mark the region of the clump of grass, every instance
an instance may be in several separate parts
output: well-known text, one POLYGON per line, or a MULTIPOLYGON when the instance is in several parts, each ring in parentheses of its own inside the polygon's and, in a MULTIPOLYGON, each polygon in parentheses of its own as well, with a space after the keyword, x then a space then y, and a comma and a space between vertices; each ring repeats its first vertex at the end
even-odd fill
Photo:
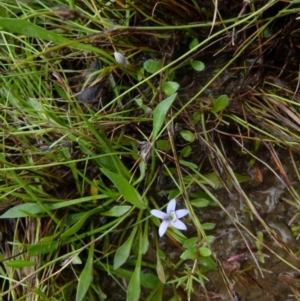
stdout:
MULTIPOLYGON (((107 299, 104 283, 112 280, 117 286, 116 293, 129 300, 139 300, 141 295, 147 300, 162 300, 171 293, 175 301, 181 294, 190 299, 195 295, 209 297, 205 287, 208 272, 216 269, 217 256, 211 250, 213 223, 200 223, 196 209, 219 205, 229 216, 237 229, 246 231, 256 244, 261 259, 264 248, 274 253, 264 242, 261 235, 256 236, 229 213, 212 191, 217 188, 235 189, 264 230, 296 259, 295 251, 284 244, 262 218, 241 186, 249 178, 236 173, 226 153, 225 138, 229 137, 241 151, 247 154, 246 160, 257 160, 281 177, 293 199, 290 203, 299 209, 299 198, 296 190, 289 181, 272 145, 289 148, 291 153, 298 151, 298 117, 297 74, 293 61, 286 58, 275 69, 271 63, 275 56, 274 49, 285 51, 286 44, 278 45, 277 35, 288 41, 298 32, 280 28, 278 23, 292 16, 295 22, 286 24, 294 29, 297 9, 292 5, 272 1, 259 4, 238 3, 229 13, 226 6, 190 1, 155 3, 100 3, 83 1, 78 6, 71 0, 68 7, 58 0, 51 7, 42 2, 7 2, 1 5, 1 88, 2 154, 0 159, 2 179, 2 221, 10 243, 2 250, 4 267, 1 271, 3 284, 1 296, 9 295, 13 300, 30 299, 80 300, 96 298, 107 299), (176 196, 190 213, 188 235, 171 229, 161 244, 157 235, 157 220, 150 217, 149 210, 161 207, 176 196), (280 173, 257 158, 256 151, 258 147, 268 149, 280 173), (232 76, 239 86, 224 92, 216 89, 216 85, 229 86, 232 76), (188 82, 202 83, 200 88, 191 85, 188 92, 184 89, 186 72, 188 82), (81 95, 97 87, 91 102, 81 95), (222 59, 208 72, 213 55, 222 59), (116 52, 129 64, 113 59, 116 52), (198 155, 200 146, 208 155, 198 155), (171 259, 168 245, 175 250, 171 259), (99 58, 98 68, 91 68, 99 58), (200 284, 200 293, 195 289, 200 284)), ((228 276, 223 275, 232 297, 233 293, 228 276)), ((277 255, 279 259, 296 270, 294 265, 277 255)), ((297 51, 295 41, 288 48, 297 51)), ((260 271, 262 265, 253 257, 260 271)))

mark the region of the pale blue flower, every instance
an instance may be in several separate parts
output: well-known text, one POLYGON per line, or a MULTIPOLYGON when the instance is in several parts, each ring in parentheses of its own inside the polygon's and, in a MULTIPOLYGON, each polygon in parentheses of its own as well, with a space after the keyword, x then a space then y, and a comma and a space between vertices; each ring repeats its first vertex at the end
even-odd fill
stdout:
POLYGON ((114 52, 114 56, 116 61, 121 65, 125 67, 129 65, 129 61, 120 53, 118 52, 114 52))
POLYGON ((176 200, 172 199, 168 204, 167 208, 166 213, 162 211, 155 209, 151 210, 151 214, 154 216, 159 218, 163 220, 159 228, 159 236, 162 237, 165 233, 168 227, 171 226, 180 230, 187 230, 187 228, 185 224, 181 221, 179 219, 183 217, 189 213, 190 212, 186 209, 175 210, 176 206, 176 200))

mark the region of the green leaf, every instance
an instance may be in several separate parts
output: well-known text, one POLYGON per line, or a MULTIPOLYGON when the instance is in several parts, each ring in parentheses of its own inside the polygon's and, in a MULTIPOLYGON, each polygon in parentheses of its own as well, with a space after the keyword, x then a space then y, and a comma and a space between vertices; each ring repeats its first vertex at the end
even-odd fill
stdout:
POLYGON ((258 231, 257 234, 257 238, 258 238, 260 242, 263 242, 264 238, 263 232, 262 231, 258 231))
POLYGON ((98 206, 91 210, 81 214, 80 218, 78 220, 74 225, 69 228, 63 233, 62 234, 60 238, 63 240, 71 236, 76 233, 80 230, 87 219, 92 215, 96 213, 103 208, 102 206, 98 206))
POLYGON ((74 255, 76 256, 72 256, 66 257, 60 265, 63 266, 69 265, 71 263, 73 265, 81 265, 82 263, 81 259, 80 259, 79 255, 74 255))
POLYGON ((45 211, 40 204, 34 203, 26 203, 24 204, 18 205, 11 208, 1 215, 0 218, 17 218, 26 217, 30 215, 33 215, 44 212, 45 211))
POLYGON ((175 93, 170 96, 157 105, 153 112, 153 124, 152 141, 155 141, 160 130, 165 120, 167 113, 177 96, 177 93, 175 93))
POLYGON ((102 212, 101 215, 106 216, 115 217, 119 217, 123 215, 129 211, 132 207, 133 206, 115 206, 111 208, 109 208, 111 209, 105 212, 102 212))
POLYGON ((172 71, 168 70, 166 72, 166 77, 171 81, 173 81, 175 77, 175 73, 172 69, 172 71))
POLYGON ((91 214, 92 213, 88 212, 87 213, 83 215, 81 219, 71 227, 68 229, 63 233, 62 232, 61 238, 62 240, 66 239, 66 238, 71 236, 76 233, 80 230, 87 219, 91 214))
POLYGON ((145 203, 142 200, 142 198, 136 190, 122 175, 114 173, 105 168, 101 168, 101 170, 112 182, 117 188, 126 201, 130 203, 140 209, 145 209, 146 207, 145 203))
POLYGON ((229 104, 229 97, 226 95, 222 95, 218 97, 214 103, 214 108, 213 106, 212 112, 215 113, 219 112, 225 109, 229 104))
POLYGON ((208 248, 204 247, 200 247, 199 250, 201 255, 205 257, 207 257, 211 255, 211 250, 208 248))
POLYGON ((159 285, 160 285, 160 281, 156 275, 148 273, 143 272, 142 274, 141 272, 141 284, 143 287, 152 289, 152 290, 159 285))
POLYGON ((162 84, 162 89, 165 95, 168 96, 172 95, 174 93, 178 90, 180 86, 177 82, 171 81, 167 81, 162 84))
POLYGON ((195 199, 190 202, 192 206, 199 208, 203 208, 208 206, 210 203, 210 201, 206 199, 202 198, 198 198, 200 199, 195 199))
MULTIPOLYGON (((193 203, 194 200, 197 203, 198 201, 199 199, 199 201, 206 200, 209 202, 209 206, 218 206, 214 199, 207 193, 199 192, 195 192, 197 193, 191 193, 190 199, 191 198, 193 203)), ((195 207, 197 207, 197 204, 196 205, 195 203, 195 207)))
POLYGON ((202 274, 204 271, 205 273, 212 270, 216 270, 216 265, 214 261, 214 260, 211 259, 211 257, 203 257, 205 256, 198 258, 198 262, 199 262, 201 266, 202 264, 201 270, 202 274))
POLYGON ((196 125, 201 121, 203 114, 204 113, 196 112, 192 115, 193 124, 196 125))
POLYGON ((161 282, 164 283, 166 282, 166 279, 164 269, 159 256, 157 253, 157 258, 156 269, 157 275, 161 282))
POLYGON ((134 228, 129 237, 117 250, 114 257, 114 264, 113 266, 114 270, 118 269, 119 267, 125 263, 128 258, 130 254, 130 251, 132 246, 136 231, 136 228, 134 228))
POLYGON ((145 177, 146 176, 147 164, 145 161, 141 160, 140 159, 139 168, 139 172, 140 170, 139 176, 133 184, 135 186, 141 182, 145 177))
MULTIPOLYGON (((213 172, 202 176, 206 179, 207 183, 207 184, 211 185, 214 189, 217 189, 222 187, 222 183, 219 178, 215 172, 213 172)), ((249 176, 242 175, 235 173, 235 176, 239 183, 240 183, 251 180, 249 176)), ((232 186, 232 182, 230 178, 231 177, 227 177, 227 184, 230 186, 232 186)))
POLYGON ((213 223, 208 222, 206 223, 201 224, 202 228, 205 230, 213 230, 215 228, 215 224, 213 223))
MULTIPOLYGON (((164 284, 160 283, 159 285, 155 287, 153 291, 149 294, 145 300, 146 301, 161 301, 165 300, 163 298, 164 287, 165 289, 164 284)), ((181 301, 181 299, 177 299, 176 301, 181 301)), ((169 301, 171 301, 170 298, 169 301)))
POLYGON ((180 159, 179 161, 181 165, 186 166, 192 169, 197 169, 198 167, 197 165, 191 162, 190 162, 180 159))
POLYGON ((188 239, 184 242, 183 247, 187 249, 193 247, 197 244, 198 240, 198 238, 197 237, 193 237, 189 239, 188 239))
POLYGON ((128 285, 127 292, 127 301, 139 301, 141 291, 141 287, 140 283, 141 279, 141 270, 139 265, 137 265, 133 273, 128 285))
POLYGON ((147 219, 146 224, 144 230, 142 241, 142 254, 146 254, 147 250, 148 252, 149 246, 149 242, 148 225, 148 221, 147 219))
POLYGON ((192 151, 192 149, 190 145, 188 145, 182 149, 180 153, 180 156, 184 158, 188 157, 188 155, 189 157, 192 151))
POLYGON ((192 60, 191 65, 194 70, 199 72, 204 70, 205 68, 205 64, 203 62, 199 61, 193 61, 192 60))
MULTIPOLYGON (((141 278, 141 285, 146 288, 148 288, 152 290, 156 287, 161 283, 157 276, 151 273, 152 274, 143 271, 140 276, 141 278)), ((127 269, 118 268, 118 269, 114 271, 114 275, 124 279, 126 280, 130 280, 132 276, 132 271, 130 271, 127 269)), ((112 268, 108 263, 107 266, 109 269, 113 269, 112 268)))
POLYGON ((47 254, 56 250, 57 250, 58 246, 58 241, 52 241, 48 244, 44 243, 39 243, 31 246, 28 250, 30 256, 34 256, 38 255, 47 254))
POLYGON ((74 265, 82 264, 82 262, 79 256, 77 254, 74 258, 73 256, 71 263, 74 265))
POLYGON ((158 72, 162 67, 162 63, 159 61, 151 59, 150 59, 146 61, 145 61, 143 65, 143 68, 148 72, 152 74, 158 72))
POLYGON ((34 261, 18 260, 14 260, 12 261, 6 261, 4 262, 6 266, 14 268, 20 268, 34 266, 36 265, 36 262, 34 261))
POLYGON ((54 87, 60 98, 65 99, 63 100, 67 100, 68 98, 67 94, 66 93, 61 86, 60 86, 55 82, 53 82, 54 86, 54 87))
POLYGON ((206 236, 206 241, 210 244, 212 244, 215 240, 215 236, 209 235, 206 236))
POLYGON ((146 105, 144 104, 143 99, 139 98, 138 98, 134 100, 137 105, 142 109, 143 109, 145 113, 151 113, 152 111, 152 109, 146 105))
POLYGON ((195 47, 199 44, 199 40, 196 38, 195 38, 190 42, 189 47, 189 49, 193 49, 195 47))
POLYGON ((162 151, 165 151, 166 152, 170 150, 171 148, 169 141, 170 140, 157 140, 156 143, 157 150, 158 149, 162 151))
MULTIPOLYGON (((80 204, 84 202, 92 200, 92 198, 90 197, 83 198, 81 197, 82 198, 71 200, 65 201, 63 200, 59 200, 59 202, 50 204, 28 203, 23 204, 15 206, 6 211, 5 213, 0 216, 0 219, 7 218, 18 218, 32 216, 41 213, 45 212, 48 210, 55 210, 71 206, 71 205, 80 204)), ((97 195, 97 199, 102 199, 107 198, 107 196, 103 194, 98 196, 97 195)))
POLYGON ((93 243, 89 249, 89 252, 86 264, 81 274, 80 273, 79 281, 76 294, 76 301, 82 301, 85 297, 88 290, 93 279, 93 263, 94 249, 94 245, 93 243))
POLYGON ((194 142, 196 138, 195 135, 195 134, 188 130, 181 130, 180 133, 181 137, 185 140, 189 142, 194 142))
POLYGON ((181 254, 180 258, 184 260, 190 259, 193 260, 197 259, 198 255, 197 254, 197 249, 196 247, 192 247, 188 249, 181 254))

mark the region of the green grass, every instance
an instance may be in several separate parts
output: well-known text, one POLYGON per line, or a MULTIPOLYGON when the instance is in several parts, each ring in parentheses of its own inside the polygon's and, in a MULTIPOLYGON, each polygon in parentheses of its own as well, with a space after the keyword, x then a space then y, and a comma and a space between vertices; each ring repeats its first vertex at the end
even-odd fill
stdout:
MULTIPOLYGON (((0 269, 0 276, 3 280, 0 296, 14 300, 106 300, 105 282, 113 282, 127 300, 163 300, 167 294, 172 294, 172 300, 180 300, 180 291, 190 300, 200 285, 202 296, 209 296, 206 287, 207 273, 216 269, 218 259, 210 246, 214 240, 214 223, 200 223, 198 209, 219 206, 230 218, 239 231, 245 231, 256 244, 258 259, 249 248, 259 272, 263 273, 262 253, 267 250, 292 269, 298 268, 263 242, 264 238, 248 229, 215 197, 214 191, 222 187, 237 192, 253 218, 261 223, 266 235, 279 242, 295 260, 297 251, 288 248, 262 218, 240 183, 250 179, 237 173, 223 143, 229 137, 249 168, 259 162, 279 177, 289 193, 288 202, 297 209, 300 204, 296 187, 290 183, 274 147, 289 149, 298 181, 299 176, 293 154, 299 153, 299 101, 296 92, 298 76, 292 61, 285 60, 281 66, 266 65, 250 66, 246 60, 261 58, 277 46, 276 34, 293 40, 285 28, 279 28, 278 22, 299 13, 294 4, 268 0, 259 5, 252 3, 243 10, 240 4, 229 15, 225 7, 205 7, 196 1, 155 3, 100 2, 82 1, 79 6, 73 1, 66 2, 54 1, 51 7, 44 1, 7 1, 0 5, 0 70, 1 148, 0 157, 2 225, 10 243, 0 251, 3 263, 0 269), (189 209, 188 233, 170 229, 162 240, 157 236, 158 220, 150 215, 150 209, 164 207, 171 198, 178 198, 181 207, 189 209), (100 84, 102 88, 101 104, 78 102, 76 97, 89 86, 100 84), (230 95, 215 88, 226 73, 239 78, 240 88, 230 95), (266 148, 274 158, 272 166, 259 157, 259 150, 266 148), (210 73, 205 65, 224 51, 225 55, 210 73), (124 67, 114 60, 114 51, 124 55, 131 63, 124 67), (103 65, 99 71, 87 71, 98 57, 103 65), (188 92, 182 83, 182 74, 188 74, 188 92), (176 252, 172 260, 164 243, 176 252), (234 48, 230 35, 236 33, 234 48), (206 96, 207 89, 211 89, 212 95, 206 96)), ((230 288, 230 280, 224 275, 225 284, 230 288)))

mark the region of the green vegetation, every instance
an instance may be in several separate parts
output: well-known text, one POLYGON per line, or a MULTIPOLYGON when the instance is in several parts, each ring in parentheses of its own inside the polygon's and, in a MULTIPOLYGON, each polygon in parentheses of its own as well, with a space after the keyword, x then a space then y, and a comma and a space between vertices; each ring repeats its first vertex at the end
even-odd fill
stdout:
MULTIPOLYGON (((6 0, 0 4, 0 103, 1 131, 0 172, 1 179, 0 228, 2 235, 0 276, 1 280, 0 299, 9 300, 115 300, 114 293, 121 300, 193 300, 193 296, 209 300, 211 293, 207 287, 209 271, 221 274, 230 296, 234 298, 232 282, 213 247, 214 242, 218 242, 216 221, 200 219, 201 210, 223 210, 240 234, 253 261, 249 268, 259 274, 266 273, 267 252, 292 270, 299 271, 298 258, 300 250, 288 245, 261 215, 256 204, 241 185, 251 179, 245 172, 259 165, 274 174, 285 189, 284 203, 299 211, 300 201, 297 187, 300 177, 297 165, 300 138, 299 55, 299 1, 281 2, 277 0, 245 3, 232 1, 231 5, 205 1, 83 1, 22 1, 6 0), (187 231, 169 228, 161 239, 158 234, 159 220, 149 214, 152 209, 164 210, 173 197, 178 201, 178 209, 188 209, 189 215, 183 218, 187 231), (235 194, 244 207, 245 214, 262 227, 256 232, 244 225, 237 214, 230 211, 215 192, 221 189, 226 193, 224 200, 235 194), (293 168, 288 175, 278 153, 285 149, 293 168), (266 237, 281 247, 289 257, 284 256, 265 243, 266 237), (235 163, 238 156, 244 161, 241 169, 235 163)), ((290 218, 289 227, 298 238, 300 223, 297 213, 290 218)))

